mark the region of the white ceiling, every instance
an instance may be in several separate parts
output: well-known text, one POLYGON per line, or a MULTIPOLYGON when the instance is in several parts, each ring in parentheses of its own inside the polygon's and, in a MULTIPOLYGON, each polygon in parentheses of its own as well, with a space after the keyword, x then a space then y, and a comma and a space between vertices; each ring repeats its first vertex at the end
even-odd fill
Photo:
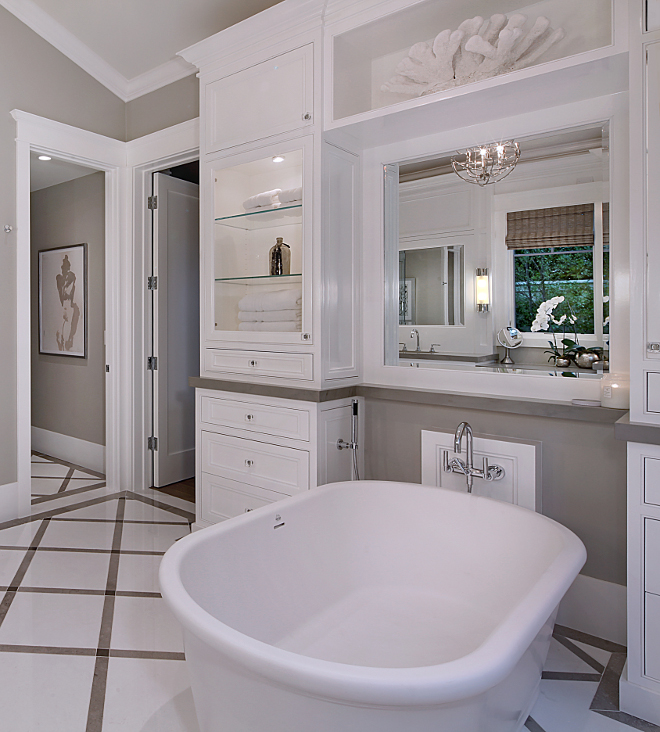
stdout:
POLYGON ((0 4, 126 101, 192 73, 195 69, 177 56, 177 52, 275 4, 280 0, 0 0, 0 4))
POLYGON ((92 174, 97 171, 95 169, 84 167, 55 158, 48 161, 41 161, 38 159, 39 153, 31 152, 30 157, 30 186, 31 192, 36 191, 92 174))

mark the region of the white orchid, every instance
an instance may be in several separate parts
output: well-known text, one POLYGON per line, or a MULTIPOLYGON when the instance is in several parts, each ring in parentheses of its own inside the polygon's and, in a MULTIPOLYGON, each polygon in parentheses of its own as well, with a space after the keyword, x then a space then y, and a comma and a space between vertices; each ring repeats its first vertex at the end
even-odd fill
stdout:
POLYGON ((553 310, 566 299, 564 296, 557 296, 541 303, 538 308, 535 319, 532 324, 531 329, 532 332, 545 331, 549 329, 551 319, 554 324, 560 325, 564 323, 567 317, 565 314, 557 321, 552 315, 553 310))

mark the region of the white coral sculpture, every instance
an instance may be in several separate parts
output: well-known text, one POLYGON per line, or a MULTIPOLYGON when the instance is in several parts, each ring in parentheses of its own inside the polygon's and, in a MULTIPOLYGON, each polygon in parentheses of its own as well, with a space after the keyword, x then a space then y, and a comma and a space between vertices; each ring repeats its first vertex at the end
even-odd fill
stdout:
POLYGON ((563 29, 552 30, 549 19, 540 16, 529 30, 525 31, 527 16, 516 13, 509 18, 502 14, 496 14, 486 21, 480 16, 465 20, 456 31, 445 30, 438 34, 432 43, 420 42, 413 45, 408 54, 396 67, 396 75, 380 88, 384 91, 421 96, 524 68, 534 63, 550 48, 564 37, 563 29))

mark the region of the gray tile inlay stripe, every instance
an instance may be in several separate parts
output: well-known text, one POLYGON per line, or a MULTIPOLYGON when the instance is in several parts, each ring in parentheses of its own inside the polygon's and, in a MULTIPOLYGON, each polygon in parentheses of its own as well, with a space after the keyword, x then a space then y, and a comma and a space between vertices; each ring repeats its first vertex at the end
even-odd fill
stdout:
POLYGON ((547 680, 576 681, 583 681, 599 683, 601 679, 601 675, 596 673, 564 672, 543 671, 542 675, 542 679, 547 680))
POLYGON ((170 505, 142 495, 131 492, 127 492, 127 498, 145 503, 166 511, 168 511, 184 518, 191 522, 195 521, 196 517, 194 513, 170 505))
POLYGON ((120 658, 158 660, 166 660, 185 661, 185 657, 184 653, 162 651, 164 652, 152 651, 126 650, 118 649, 109 649, 109 656, 112 658, 120 658))
POLYGON ((69 469, 67 474, 63 481, 58 493, 62 493, 62 492, 66 491, 70 481, 76 469, 72 467, 69 469))
MULTIPOLYGON (((146 550, 125 550, 105 549, 78 547, 68 547, 46 546, 42 547, 40 546, 34 551, 45 552, 80 553, 103 554, 120 554, 135 555, 158 556, 162 556, 166 553, 164 551, 146 550)), ((22 546, 9 545, 7 546, 0 546, 0 550, 11 551, 27 551, 30 547, 22 546)))
POLYGON ((606 667, 595 695, 589 709, 596 711, 619 711, 619 682, 626 660, 626 654, 622 653, 613 653, 606 667))
POLYGON ((111 554, 110 559, 106 587, 106 595, 102 615, 90 701, 87 721, 86 732, 102 732, 104 706, 107 680, 108 664, 109 660, 107 656, 98 654, 98 650, 110 648, 117 581, 124 513, 126 499, 123 497, 118 500, 115 528, 112 545, 112 549, 117 551, 111 554))
POLYGON ((620 644, 599 638, 583 632, 559 625, 555 625, 554 633, 555 637, 559 636, 587 644, 600 649, 614 653, 627 653, 626 647, 620 644))
POLYGON ((546 732, 530 715, 525 723, 525 727, 532 732, 546 732))
POLYGON ((575 655, 594 669, 600 675, 605 670, 604 666, 585 651, 563 636, 558 634, 554 634, 553 637, 561 644, 569 650, 575 655))
POLYGON ((9 644, 0 644, 0 652, 28 653, 33 654, 61 655, 76 656, 96 656, 96 650, 92 648, 53 647, 47 646, 13 645, 9 644))
POLYGON ((32 455, 44 458, 54 463, 73 468, 79 472, 83 472, 93 477, 97 477, 103 479, 107 478, 103 473, 95 471, 89 468, 85 467, 57 458, 41 453, 33 451, 32 455))
POLYGON ((102 488, 106 486, 106 482, 100 482, 92 485, 73 489, 62 492, 33 499, 31 503, 32 505, 36 505, 78 494, 102 488))
POLYGON ((624 712, 618 711, 611 712, 609 711, 597 711, 597 713, 607 717, 634 729, 641 730, 644 732, 660 732, 660 726, 635 717, 624 712))

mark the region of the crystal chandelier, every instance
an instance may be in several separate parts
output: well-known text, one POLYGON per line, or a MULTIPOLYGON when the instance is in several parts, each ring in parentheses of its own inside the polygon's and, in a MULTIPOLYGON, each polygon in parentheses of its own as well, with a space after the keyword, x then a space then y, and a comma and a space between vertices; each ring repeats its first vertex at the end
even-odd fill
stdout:
POLYGON ((520 156, 520 150, 518 144, 512 140, 473 147, 458 153, 451 161, 454 172, 465 181, 482 186, 502 180, 515 168, 520 156))

